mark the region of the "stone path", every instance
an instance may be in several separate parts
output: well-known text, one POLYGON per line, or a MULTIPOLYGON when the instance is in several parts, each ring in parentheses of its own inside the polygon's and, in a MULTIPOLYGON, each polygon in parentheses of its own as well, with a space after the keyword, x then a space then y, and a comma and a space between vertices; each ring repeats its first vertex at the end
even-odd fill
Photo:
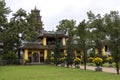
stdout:
MULTIPOLYGON (((103 72, 116 73, 116 68, 112 68, 102 67, 103 72)), ((86 69, 91 70, 95 70, 96 67, 90 66, 86 66, 86 69)), ((83 69, 84 69, 84 66, 81 66, 80 64, 80 68, 83 69)))
MULTIPOLYGON (((110 67, 101 67, 103 72, 113 73, 117 73, 116 70, 116 68, 110 67)), ((86 66, 86 69, 89 70, 94 70, 94 72, 96 67, 94 66, 86 66)), ((80 69, 84 69, 84 66, 82 65, 80 65, 80 69)), ((74 69, 75 67, 76 66, 72 66, 74 69)), ((66 64, 65 67, 67 67, 66 64)), ((60 66, 60 65, 59 64, 59 66, 60 66)), ((119 71, 120 71, 120 70, 119 69, 119 71)), ((70 66, 70 67, 71 67, 71 66, 70 66)))

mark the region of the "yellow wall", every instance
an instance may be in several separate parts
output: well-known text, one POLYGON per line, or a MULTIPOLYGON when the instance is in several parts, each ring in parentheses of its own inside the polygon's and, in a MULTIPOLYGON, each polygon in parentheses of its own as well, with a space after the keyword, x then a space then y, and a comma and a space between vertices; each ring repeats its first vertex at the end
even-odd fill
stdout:
POLYGON ((66 38, 64 36, 62 39, 62 43, 65 47, 66 43, 66 38))
MULTIPOLYGON (((102 49, 102 55, 106 55, 105 49, 105 45, 102 49)), ((95 54, 98 54, 98 49, 95 49, 95 54)))
POLYGON ((64 50, 64 55, 67 56, 67 50, 64 50))
POLYGON ((77 51, 75 49, 74 54, 75 52, 75 57, 77 57, 77 51))
POLYGON ((42 42, 43 40, 43 44, 45 47, 47 43, 45 42, 47 41, 46 37, 43 37, 43 38, 42 42))
POLYGON ((44 60, 48 59, 47 58, 47 50, 44 50, 44 60))
POLYGON ((24 60, 28 60, 28 51, 29 50, 25 49, 24 54, 24 60))
POLYGON ((95 49, 95 54, 98 54, 98 49, 95 49))
POLYGON ((103 55, 106 55, 105 48, 106 47, 103 47, 102 52, 103 55))

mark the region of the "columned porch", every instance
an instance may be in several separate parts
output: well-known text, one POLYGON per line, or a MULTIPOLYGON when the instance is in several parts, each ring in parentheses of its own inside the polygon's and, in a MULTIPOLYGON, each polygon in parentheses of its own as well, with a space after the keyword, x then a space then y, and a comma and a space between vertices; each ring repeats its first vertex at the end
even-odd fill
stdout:
POLYGON ((44 63, 47 57, 47 50, 33 50, 25 49, 24 52, 23 59, 23 63, 25 63, 28 59, 29 63, 44 63))

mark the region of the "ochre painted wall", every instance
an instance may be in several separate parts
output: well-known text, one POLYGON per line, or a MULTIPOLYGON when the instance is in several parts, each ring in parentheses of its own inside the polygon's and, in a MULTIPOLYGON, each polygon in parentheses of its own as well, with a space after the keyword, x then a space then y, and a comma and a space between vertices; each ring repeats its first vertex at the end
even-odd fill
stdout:
POLYGON ((65 47, 66 43, 66 38, 64 36, 62 39, 62 43, 65 47))
POLYGON ((105 55, 106 55, 105 49, 105 45, 102 50, 102 54, 105 55))
MULTIPOLYGON (((106 55, 105 49, 105 45, 102 49, 102 55, 106 55)), ((98 49, 95 49, 95 54, 98 54, 98 49)))
POLYGON ((24 61, 27 60, 28 60, 28 51, 29 50, 25 49, 24 54, 24 59, 23 57, 24 61))
POLYGON ((77 51, 75 49, 74 54, 75 52, 75 57, 77 57, 77 51))
POLYGON ((44 50, 44 60, 48 59, 47 58, 47 50, 44 50))
POLYGON ((47 38, 45 37, 44 36, 42 41, 44 46, 46 46, 47 42, 46 44, 47 38))

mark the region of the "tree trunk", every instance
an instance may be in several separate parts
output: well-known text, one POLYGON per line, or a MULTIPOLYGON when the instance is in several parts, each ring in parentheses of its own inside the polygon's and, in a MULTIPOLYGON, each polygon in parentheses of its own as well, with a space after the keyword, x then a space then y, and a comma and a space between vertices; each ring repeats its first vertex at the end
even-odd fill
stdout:
POLYGON ((119 73, 119 64, 120 63, 116 62, 116 69, 118 75, 119 73))
POLYGON ((84 56, 84 70, 86 70, 86 49, 85 47, 84 56))
POLYGON ((69 64, 67 64, 67 68, 69 68, 69 64))

